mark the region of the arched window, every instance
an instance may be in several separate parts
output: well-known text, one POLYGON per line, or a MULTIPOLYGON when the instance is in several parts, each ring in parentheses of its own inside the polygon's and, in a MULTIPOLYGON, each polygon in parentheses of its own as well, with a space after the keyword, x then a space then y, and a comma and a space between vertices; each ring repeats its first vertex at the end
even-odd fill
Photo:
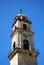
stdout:
POLYGON ((13 44, 13 52, 15 49, 15 41, 13 44))
POLYGON ((23 48, 25 49, 29 49, 29 41, 25 39, 24 41, 23 39, 23 48))
POLYGON ((15 28, 16 30, 16 25, 15 28))
POLYGON ((23 24, 23 29, 27 30, 27 25, 25 24, 23 24))

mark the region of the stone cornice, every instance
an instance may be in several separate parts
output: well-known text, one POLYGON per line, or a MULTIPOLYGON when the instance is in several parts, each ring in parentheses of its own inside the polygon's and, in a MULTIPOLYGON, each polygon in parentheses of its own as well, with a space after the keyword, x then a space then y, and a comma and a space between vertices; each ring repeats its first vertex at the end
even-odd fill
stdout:
POLYGON ((28 30, 21 29, 23 28, 16 27, 15 31, 12 33, 10 37, 14 38, 13 37, 14 35, 17 31, 26 32, 27 32, 31 35, 33 35, 35 33, 31 31, 27 29, 28 30))
POLYGON ((39 52, 35 51, 26 50, 21 48, 16 48, 15 50, 11 52, 8 56, 9 60, 11 60, 14 56, 16 53, 26 53, 30 55, 31 56, 35 56, 36 58, 39 54, 39 52))

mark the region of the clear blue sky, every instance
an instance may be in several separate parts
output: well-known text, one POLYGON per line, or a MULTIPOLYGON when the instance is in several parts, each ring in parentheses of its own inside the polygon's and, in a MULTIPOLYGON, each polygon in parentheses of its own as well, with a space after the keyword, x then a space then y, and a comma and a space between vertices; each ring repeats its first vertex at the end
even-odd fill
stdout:
POLYGON ((0 0, 0 65, 10 65, 9 61, 7 57, 8 57, 8 54, 11 49, 11 40, 10 36, 12 32, 12 27, 11 27, 14 21, 15 16, 19 13, 19 9, 23 9, 23 14, 25 14, 32 22, 32 28, 33 32, 35 32, 34 36, 34 40, 35 48, 38 49, 39 49, 40 54, 37 59, 38 61, 38 65, 44 65, 44 0, 0 0))

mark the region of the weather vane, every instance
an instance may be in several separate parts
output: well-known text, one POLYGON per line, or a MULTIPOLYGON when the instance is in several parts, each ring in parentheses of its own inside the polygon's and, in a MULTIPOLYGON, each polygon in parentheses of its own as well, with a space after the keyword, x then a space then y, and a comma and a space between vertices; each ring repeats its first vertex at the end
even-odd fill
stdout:
POLYGON ((22 14, 22 9, 20 9, 20 14, 22 14))

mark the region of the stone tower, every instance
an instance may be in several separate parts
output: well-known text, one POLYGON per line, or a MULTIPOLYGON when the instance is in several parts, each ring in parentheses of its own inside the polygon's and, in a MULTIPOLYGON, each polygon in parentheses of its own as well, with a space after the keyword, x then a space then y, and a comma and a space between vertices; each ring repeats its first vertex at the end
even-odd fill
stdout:
POLYGON ((28 17, 23 14, 19 14, 15 17, 14 22, 12 26, 13 30, 12 36, 11 34, 12 42, 12 48, 11 52, 8 56, 8 57, 10 61, 10 65, 37 65, 37 57, 39 53, 39 52, 36 51, 34 47, 34 32, 32 32, 32 22, 27 18, 28 17))

